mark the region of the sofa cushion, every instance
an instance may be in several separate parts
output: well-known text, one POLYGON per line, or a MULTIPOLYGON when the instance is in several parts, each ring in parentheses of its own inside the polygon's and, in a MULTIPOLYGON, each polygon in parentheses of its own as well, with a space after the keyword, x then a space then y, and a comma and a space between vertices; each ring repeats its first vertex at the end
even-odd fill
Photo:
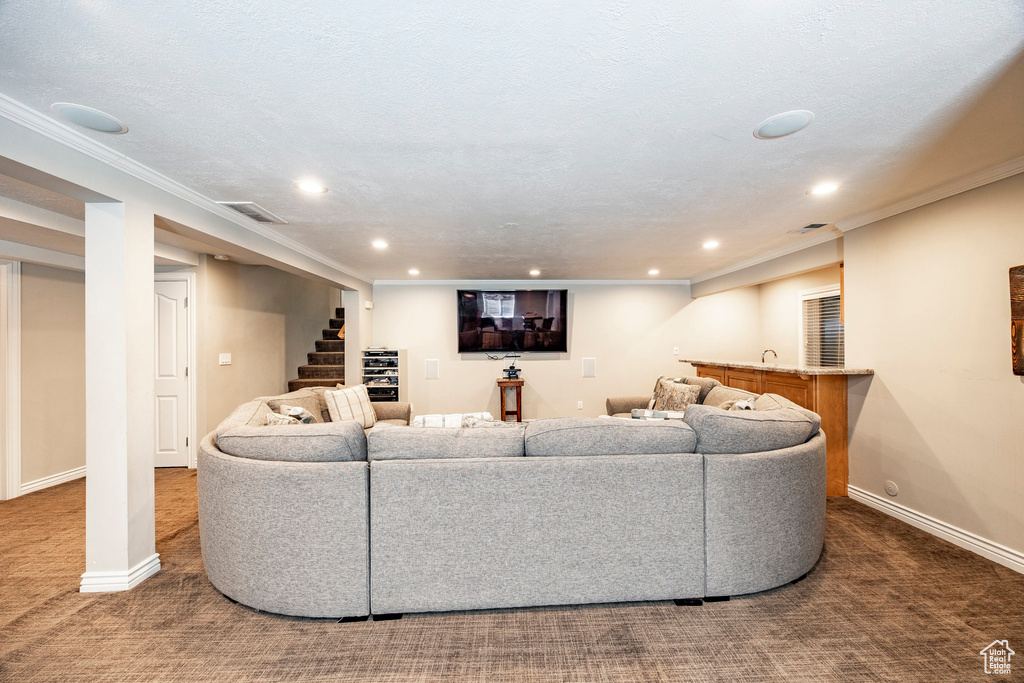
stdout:
POLYGON ((700 386, 691 385, 668 378, 659 381, 658 386, 653 396, 653 401, 650 409, 661 411, 682 411, 689 405, 697 402, 700 392, 700 386))
POLYGON ((713 378, 707 378, 701 377, 689 376, 682 379, 687 384, 700 387, 700 394, 698 399, 698 403, 703 403, 711 390, 718 386, 722 386, 721 382, 713 378))
POLYGON ((247 425, 266 425, 266 416, 273 411, 263 399, 255 399, 239 406, 215 428, 214 433, 215 442, 226 431, 238 426, 247 425))
POLYGON ((293 392, 291 396, 267 398, 266 402, 275 413, 284 413, 282 406, 300 407, 308 411, 312 414, 314 422, 319 423, 324 422, 321 414, 320 399, 315 393, 309 390, 301 390, 293 392))
POLYGON ((367 460, 365 436, 359 422, 351 421, 340 422, 271 426, 238 426, 224 432, 217 440, 217 446, 223 452, 233 456, 259 460, 313 462, 362 461, 367 460))
POLYGON ((813 421, 799 411, 791 408, 782 408, 773 410, 727 411, 717 407, 695 404, 685 410, 685 422, 695 430, 697 438, 696 451, 705 454, 736 454, 768 451, 791 447, 804 443, 818 431, 813 421))
POLYGON ((329 390, 342 389, 347 388, 342 384, 338 384, 334 387, 323 386, 311 387, 307 388, 318 398, 321 417, 323 422, 329 422, 331 420, 326 400, 324 393, 329 390))
POLYGON ((527 456, 570 456, 692 453, 695 449, 696 435, 686 422, 662 420, 656 421, 612 419, 604 418, 554 418, 539 420, 529 423, 526 429, 525 446, 527 456))
POLYGON ((812 429, 812 433, 816 433, 820 429, 821 417, 817 413, 805 408, 785 397, 774 393, 766 393, 759 396, 755 401, 755 410, 773 410, 783 408, 790 408, 799 411, 810 419, 813 425, 812 429))
POLYGON ((401 427, 385 423, 376 425, 367 435, 368 460, 481 458, 504 457, 521 457, 524 453, 524 426, 518 423, 506 429, 461 428, 443 429, 424 427, 401 427))
POLYGON ((718 407, 728 401, 744 400, 758 397, 757 394, 743 390, 723 385, 720 385, 711 389, 702 402, 703 405, 718 407))
POLYGON ((373 427, 376 419, 365 385, 358 385, 353 387, 331 391, 325 391, 324 395, 332 421, 340 421, 353 419, 361 423, 362 427, 366 428, 373 427))

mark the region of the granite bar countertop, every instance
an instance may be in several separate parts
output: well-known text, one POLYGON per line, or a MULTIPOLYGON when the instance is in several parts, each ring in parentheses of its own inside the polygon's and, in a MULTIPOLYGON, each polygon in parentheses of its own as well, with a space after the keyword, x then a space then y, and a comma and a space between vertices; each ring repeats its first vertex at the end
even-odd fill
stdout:
POLYGON ((692 359, 685 359, 678 362, 705 366, 724 367, 806 375, 873 375, 875 370, 838 367, 798 366, 773 363, 767 363, 743 361, 727 361, 692 359))

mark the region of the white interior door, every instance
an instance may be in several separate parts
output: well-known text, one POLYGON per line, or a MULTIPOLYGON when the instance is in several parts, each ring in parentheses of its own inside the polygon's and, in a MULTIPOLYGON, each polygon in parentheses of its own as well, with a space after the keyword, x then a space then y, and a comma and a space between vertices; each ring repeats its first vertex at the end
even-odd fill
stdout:
POLYGON ((155 286, 155 401, 156 447, 154 463, 156 467, 187 467, 189 463, 189 448, 188 333, 187 299, 188 285, 186 281, 156 281, 155 286))

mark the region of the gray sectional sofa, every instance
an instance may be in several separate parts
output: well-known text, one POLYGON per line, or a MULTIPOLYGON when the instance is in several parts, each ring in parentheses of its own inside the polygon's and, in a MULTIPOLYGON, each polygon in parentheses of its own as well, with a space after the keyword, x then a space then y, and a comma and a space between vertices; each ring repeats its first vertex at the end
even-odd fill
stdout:
POLYGON ((597 418, 544 419, 529 423, 454 429, 377 425, 366 434, 352 422, 278 427, 247 427, 238 411, 201 443, 198 472, 201 543, 207 574, 215 587, 232 599, 261 610, 310 617, 342 617, 453 610, 730 596, 769 589, 799 578, 813 567, 823 547, 825 502, 825 438, 816 415, 766 394, 761 409, 741 416, 710 405, 689 406, 685 421, 650 421, 597 418))

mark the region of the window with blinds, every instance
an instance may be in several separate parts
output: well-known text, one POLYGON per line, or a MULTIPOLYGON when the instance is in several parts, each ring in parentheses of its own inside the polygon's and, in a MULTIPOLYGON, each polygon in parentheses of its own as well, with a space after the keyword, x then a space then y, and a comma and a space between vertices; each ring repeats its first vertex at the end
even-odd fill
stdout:
POLYGON ((841 303, 839 289, 828 288, 822 291, 801 294, 802 322, 801 336, 802 340, 802 364, 809 366, 842 367, 845 361, 844 332, 841 316, 841 303))

